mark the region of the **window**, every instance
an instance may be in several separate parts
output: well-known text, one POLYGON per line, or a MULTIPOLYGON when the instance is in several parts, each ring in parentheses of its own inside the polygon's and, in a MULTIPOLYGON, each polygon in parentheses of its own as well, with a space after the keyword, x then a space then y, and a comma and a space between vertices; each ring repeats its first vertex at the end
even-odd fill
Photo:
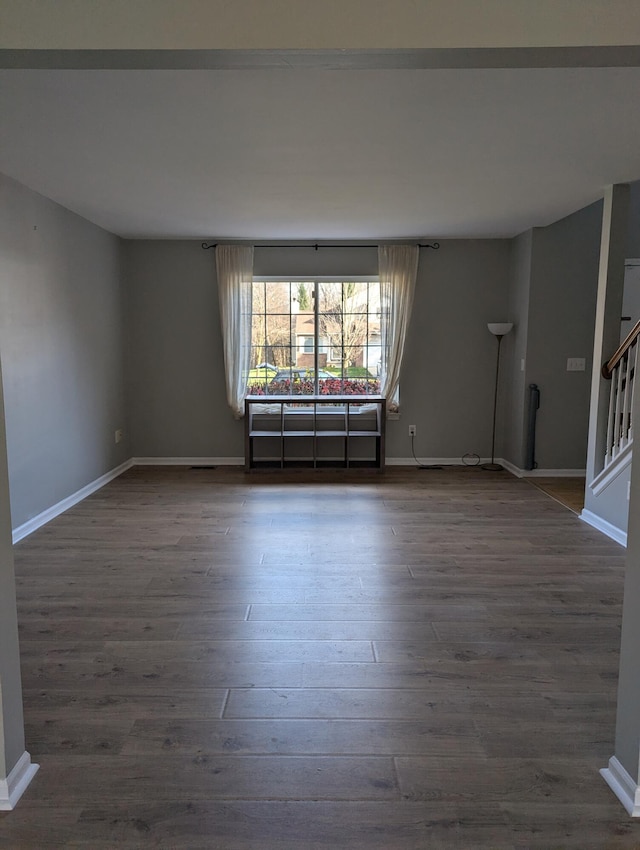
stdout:
POLYGON ((262 279, 253 281, 252 292, 250 368, 248 386, 248 395, 375 395, 380 393, 381 334, 381 305, 379 280, 373 279, 352 279, 347 281, 331 279, 302 279, 291 281, 262 279))
POLYGON ((284 389, 292 396, 310 392, 364 394, 379 393, 385 397, 387 412, 397 413, 399 380, 419 261, 419 245, 378 245, 378 279, 341 281, 324 279, 289 281, 253 280, 253 245, 216 245, 216 275, 220 307, 227 401, 236 418, 243 417, 247 393, 273 394, 284 389), (305 325, 303 336, 314 335, 314 353, 302 351, 294 357, 297 323, 305 325), (279 364, 257 359, 259 354, 272 354, 279 364), (379 374, 379 381, 371 376, 373 367, 379 374), (320 368, 324 364, 326 375, 321 375, 320 368))

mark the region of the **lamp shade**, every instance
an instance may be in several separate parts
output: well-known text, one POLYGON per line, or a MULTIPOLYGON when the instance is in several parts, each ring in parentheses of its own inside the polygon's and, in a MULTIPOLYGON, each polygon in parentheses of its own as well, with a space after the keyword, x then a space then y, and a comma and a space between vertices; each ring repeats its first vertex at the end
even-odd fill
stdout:
POLYGON ((505 322, 500 323, 488 323, 488 328, 491 333, 497 336, 502 336, 510 332, 513 327, 513 323, 505 322))

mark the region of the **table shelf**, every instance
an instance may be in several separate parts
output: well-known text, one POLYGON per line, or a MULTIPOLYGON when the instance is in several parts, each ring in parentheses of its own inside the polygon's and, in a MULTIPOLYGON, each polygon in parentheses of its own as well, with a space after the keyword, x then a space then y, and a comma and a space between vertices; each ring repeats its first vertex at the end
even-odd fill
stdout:
POLYGON ((386 414, 385 399, 379 396, 250 396, 245 399, 245 467, 247 471, 263 468, 327 467, 354 468, 371 467, 383 472, 385 454, 384 447, 386 414))

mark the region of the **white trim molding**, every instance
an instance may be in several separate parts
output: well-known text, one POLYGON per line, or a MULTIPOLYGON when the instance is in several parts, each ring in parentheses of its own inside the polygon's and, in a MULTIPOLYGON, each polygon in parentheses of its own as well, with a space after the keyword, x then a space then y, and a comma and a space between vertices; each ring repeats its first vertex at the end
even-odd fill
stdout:
POLYGON ((204 467, 227 466, 240 466, 244 467, 245 463, 244 457, 133 457, 130 462, 132 466, 183 466, 187 467, 196 466, 204 467))
POLYGON ((548 477, 551 478, 561 478, 586 477, 586 469, 543 469, 537 468, 530 470, 520 468, 508 461, 503 459, 498 459, 497 462, 504 466, 510 472, 517 477, 522 478, 548 477))
POLYGON ((550 469, 543 469, 538 468, 531 470, 522 470, 522 477, 528 478, 543 477, 566 478, 573 478, 586 477, 586 468, 578 469, 558 469, 554 468, 550 469))
POLYGON ((582 520, 594 528, 602 532, 616 542, 625 547, 627 546, 627 533, 602 518, 596 514, 584 508, 579 515, 582 520))
POLYGON ((609 759, 608 767, 600 770, 601 775, 627 811, 632 817, 640 817, 640 788, 617 758, 615 756, 609 759))
POLYGON ((615 479, 620 474, 631 464, 633 455, 633 440, 631 440, 609 465, 599 473, 589 485, 591 489, 596 496, 603 492, 615 479))
POLYGON ((119 476, 133 466, 132 460, 128 460, 64 499, 14 529, 12 533, 12 539, 14 544, 21 540, 56 517, 77 504, 119 476))
POLYGON ((499 461, 510 473, 519 478, 523 477, 525 471, 517 467, 513 464, 508 461, 502 459, 499 461))
POLYGON ((448 458, 418 458, 418 462, 412 457, 401 458, 397 457, 390 457, 386 456, 385 463, 386 466, 403 466, 419 468, 423 466, 461 466, 466 465, 470 467, 475 467, 490 460, 491 458, 481 459, 465 465, 460 457, 448 458))
POLYGON ((25 751, 9 774, 6 779, 0 779, 0 811, 8 811, 13 810, 33 778, 40 766, 31 762, 31 758, 29 753, 25 751))

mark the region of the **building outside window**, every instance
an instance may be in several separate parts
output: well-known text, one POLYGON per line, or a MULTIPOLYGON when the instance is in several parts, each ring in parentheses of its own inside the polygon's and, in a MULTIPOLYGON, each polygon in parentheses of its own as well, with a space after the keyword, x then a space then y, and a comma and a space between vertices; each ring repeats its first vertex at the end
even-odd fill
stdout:
POLYGON ((248 395, 376 395, 380 390, 381 337, 380 332, 380 285, 377 279, 358 279, 342 280, 318 278, 283 281, 266 279, 254 280, 252 287, 252 327, 248 395))

